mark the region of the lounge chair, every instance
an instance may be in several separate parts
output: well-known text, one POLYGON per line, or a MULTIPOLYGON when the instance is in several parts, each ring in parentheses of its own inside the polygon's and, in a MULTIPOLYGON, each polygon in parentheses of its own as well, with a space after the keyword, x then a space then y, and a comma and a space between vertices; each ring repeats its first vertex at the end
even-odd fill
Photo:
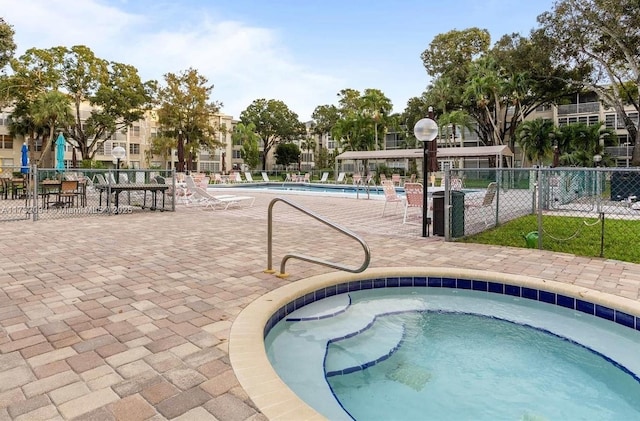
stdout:
POLYGON ((262 172, 261 174, 264 182, 270 182, 269 176, 268 176, 266 172, 262 172))
POLYGON ((336 180, 336 184, 346 183, 346 173, 342 172, 340 172, 336 180))
POLYGON ((206 208, 209 207, 213 209, 221 208, 225 210, 234 205, 238 205, 242 202, 250 202, 248 207, 252 207, 256 197, 245 196, 225 195, 220 196, 212 195, 208 192, 200 187, 196 187, 193 191, 194 195, 200 204, 206 208))
POLYGON ((362 183, 362 178, 361 174, 357 174, 357 173, 352 175, 352 181, 354 185, 358 185, 362 183))
POLYGON ((305 173, 304 177, 302 179, 302 176, 300 181, 306 183, 310 183, 311 179, 310 180, 311 174, 309 173, 305 173))
POLYGON ((465 200, 464 204, 465 208, 469 210, 473 209, 477 209, 480 214, 480 216, 485 224, 487 226, 491 225, 490 220, 494 213, 493 203, 497 192, 497 182, 493 182, 488 185, 486 190, 483 196, 479 198, 473 198, 470 200, 465 200))
POLYGON ((245 178, 247 182, 249 182, 253 183, 254 181, 252 177, 252 174, 249 172, 245 172, 244 175, 245 173, 245 178))
POLYGON ((404 206, 405 199, 400 196, 396 193, 395 187, 391 181, 387 180, 382 181, 383 190, 385 197, 385 201, 381 217, 384 217, 386 207, 388 203, 396 203, 396 209, 397 211, 397 206, 400 202, 404 206))
POLYGON ((329 174, 328 172, 323 172, 321 179, 318 181, 321 183, 326 183, 328 182, 328 178, 329 174))

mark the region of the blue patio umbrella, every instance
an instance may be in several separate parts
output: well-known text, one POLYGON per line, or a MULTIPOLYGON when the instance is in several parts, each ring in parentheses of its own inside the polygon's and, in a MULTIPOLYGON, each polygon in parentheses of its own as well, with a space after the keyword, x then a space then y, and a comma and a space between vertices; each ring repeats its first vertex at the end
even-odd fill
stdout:
POLYGON ((66 141, 62 133, 60 133, 56 141, 56 170, 61 171, 65 171, 64 156, 64 150, 66 141))
POLYGON ((21 151, 21 173, 25 174, 29 172, 29 166, 28 168, 29 163, 28 154, 28 148, 26 144, 27 143, 23 143, 21 151))

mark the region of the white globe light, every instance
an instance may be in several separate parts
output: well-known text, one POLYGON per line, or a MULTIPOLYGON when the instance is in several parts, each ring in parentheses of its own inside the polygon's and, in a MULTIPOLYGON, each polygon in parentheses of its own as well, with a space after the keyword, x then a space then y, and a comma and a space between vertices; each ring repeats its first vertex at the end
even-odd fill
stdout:
POLYGON ((433 141, 438 135, 438 128, 437 124, 433 119, 427 118, 423 118, 416 123, 414 127, 414 134, 418 140, 424 142, 429 141, 433 141))

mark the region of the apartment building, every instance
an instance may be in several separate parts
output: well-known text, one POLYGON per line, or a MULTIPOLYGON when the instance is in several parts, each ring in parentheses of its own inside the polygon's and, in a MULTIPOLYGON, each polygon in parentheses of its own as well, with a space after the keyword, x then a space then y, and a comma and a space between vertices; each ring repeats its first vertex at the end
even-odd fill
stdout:
MULTIPOLYGON (((624 125, 622 117, 617 114, 615 110, 601 103, 597 94, 590 92, 577 94, 567 99, 568 103, 563 105, 538 107, 527 119, 533 119, 540 118, 552 120, 556 126, 563 126, 568 124, 581 123, 588 125, 594 125, 604 121, 604 127, 614 130, 617 136, 617 145, 606 147, 605 151, 614 158, 618 167, 628 167, 630 162, 634 139, 630 139, 629 134, 624 125)), ((633 106, 628 105, 625 110, 637 128, 639 124, 638 113, 633 106)))
MULTIPOLYGON (((116 161, 111 154, 114 147, 121 146, 126 150, 126 156, 120 163, 121 167, 146 169, 151 168, 159 168, 168 169, 175 168, 178 160, 177 150, 173 149, 167 157, 152 154, 152 141, 158 134, 158 123, 157 114, 153 111, 148 111, 142 119, 135 122, 124 130, 118 131, 97 145, 94 160, 109 168, 115 167, 116 161)), ((212 151, 202 147, 198 156, 193 158, 194 164, 192 171, 206 171, 217 172, 228 171, 235 167, 238 168, 243 164, 240 155, 240 147, 231 143, 231 130, 237 122, 230 116, 222 114, 218 114, 211 117, 211 123, 219 128, 218 138, 224 145, 212 151)), ((9 130, 11 109, 4 109, 0 114, 0 168, 18 168, 21 164, 21 149, 26 140, 21 136, 12 136, 9 130)), ((30 155, 34 160, 38 160, 42 154, 43 144, 46 144, 46 138, 39 137, 31 146, 34 150, 30 151, 30 155)), ((67 141, 65 148, 65 167, 69 168, 73 167, 74 154, 72 141, 67 141)), ((88 103, 81 111, 81 118, 88 118, 90 114, 88 103)), ((79 161, 81 157, 77 153, 75 158, 79 161)))

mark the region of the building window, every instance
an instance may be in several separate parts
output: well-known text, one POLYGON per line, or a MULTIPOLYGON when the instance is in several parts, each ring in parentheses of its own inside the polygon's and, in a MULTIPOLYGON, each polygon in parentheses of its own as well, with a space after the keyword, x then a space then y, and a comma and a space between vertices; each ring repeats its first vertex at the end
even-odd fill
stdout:
POLYGON ((14 162, 13 158, 2 158, 0 162, 2 167, 12 167, 14 166, 14 162))
POLYGON ((139 155, 140 153, 140 144, 136 143, 133 143, 129 144, 129 154, 132 155, 139 155))
POLYGON ((0 135, 0 149, 13 149, 13 139, 11 136, 7 135, 0 135))
POLYGON ((140 126, 138 125, 133 125, 131 128, 131 130, 130 135, 134 137, 140 137, 140 126))
POLYGON ((232 158, 237 159, 242 159, 241 152, 240 150, 233 150, 232 153, 232 158))

